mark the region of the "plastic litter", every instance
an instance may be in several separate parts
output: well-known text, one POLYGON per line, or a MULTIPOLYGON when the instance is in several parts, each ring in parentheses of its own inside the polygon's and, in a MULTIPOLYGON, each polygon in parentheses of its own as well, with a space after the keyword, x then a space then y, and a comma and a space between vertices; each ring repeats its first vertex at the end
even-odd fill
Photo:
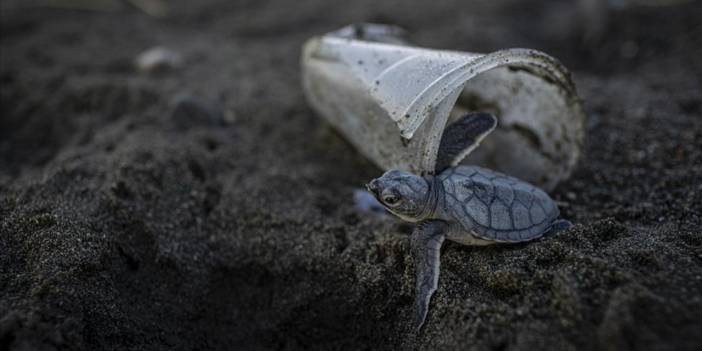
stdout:
POLYGON ((509 49, 486 54, 420 48, 408 45, 401 28, 373 23, 348 26, 325 35, 311 38, 303 45, 302 70, 303 87, 309 104, 367 157, 384 170, 398 169, 420 174, 433 174, 438 147, 445 127, 469 111, 484 111, 494 113, 499 119, 498 128, 483 141, 482 145, 461 162, 480 165, 518 177, 550 190, 559 182, 569 177, 579 157, 584 133, 584 114, 568 71, 555 59, 541 52, 528 49, 509 49))
POLYGON ((180 68, 183 64, 183 58, 178 52, 164 47, 156 46, 145 51, 138 55, 135 61, 136 66, 139 71, 143 73, 156 73, 180 68))

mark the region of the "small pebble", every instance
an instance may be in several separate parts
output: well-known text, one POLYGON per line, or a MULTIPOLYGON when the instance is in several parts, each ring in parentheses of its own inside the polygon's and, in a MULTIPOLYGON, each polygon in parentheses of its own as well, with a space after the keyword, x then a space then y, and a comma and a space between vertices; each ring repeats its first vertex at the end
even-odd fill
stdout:
POLYGON ((357 209, 363 212, 370 212, 382 214, 386 214, 387 213, 386 209, 382 206, 372 194, 364 190, 354 190, 354 202, 356 209, 357 209))
POLYGON ((209 126, 216 127, 224 124, 224 117, 223 113, 217 104, 212 103, 187 94, 176 95, 172 102, 173 110, 171 117, 176 128, 180 130, 187 130, 199 126, 209 126))
POLYGON ((140 72, 149 74, 154 73, 177 69, 183 66, 183 59, 180 54, 172 50, 160 46, 156 46, 143 52, 137 56, 135 61, 137 68, 140 72))

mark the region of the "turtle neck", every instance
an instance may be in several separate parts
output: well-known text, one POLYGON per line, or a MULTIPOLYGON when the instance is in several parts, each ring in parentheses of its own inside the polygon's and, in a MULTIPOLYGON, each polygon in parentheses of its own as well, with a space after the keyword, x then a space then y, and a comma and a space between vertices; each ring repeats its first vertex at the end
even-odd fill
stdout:
POLYGON ((442 182, 435 176, 430 175, 423 178, 427 181, 428 187, 427 195, 425 199, 424 205, 422 209, 418 214, 417 218, 421 220, 432 219, 435 215, 440 201, 444 191, 442 182))

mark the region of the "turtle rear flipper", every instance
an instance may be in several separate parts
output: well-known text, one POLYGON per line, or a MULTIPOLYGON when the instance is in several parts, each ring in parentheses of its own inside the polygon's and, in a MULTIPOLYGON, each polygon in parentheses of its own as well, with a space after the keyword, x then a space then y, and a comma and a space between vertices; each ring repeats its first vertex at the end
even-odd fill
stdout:
POLYGON ((550 228, 544 233, 543 238, 550 237, 572 227, 573 225, 570 221, 563 219, 556 219, 552 224, 550 228))
POLYGON ((484 137, 494 130, 497 124, 497 120, 495 116, 489 113, 479 112, 477 113, 469 113, 457 121, 451 124, 444 130, 439 147, 435 169, 435 173, 439 174, 444 170, 455 165, 477 147, 484 137))

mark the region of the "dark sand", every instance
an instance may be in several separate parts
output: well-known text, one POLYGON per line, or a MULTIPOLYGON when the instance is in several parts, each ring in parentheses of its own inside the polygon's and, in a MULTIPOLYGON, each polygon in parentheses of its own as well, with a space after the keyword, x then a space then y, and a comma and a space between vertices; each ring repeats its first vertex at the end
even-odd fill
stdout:
POLYGON ((379 349, 571 350, 610 349, 702 350, 702 27, 702 2, 663 7, 630 7, 609 11, 609 22, 590 20, 567 2, 490 1, 468 7, 463 0, 437 8, 398 1, 378 5, 373 1, 321 2, 199 1, 197 6, 173 8, 169 17, 158 20, 129 7, 111 13, 45 8, 15 9, 27 1, 3 1, 1 14, 0 219, 0 349, 36 350, 379 349), (552 193, 576 227, 556 237, 529 244, 473 249, 449 243, 443 249, 441 277, 424 332, 415 337, 410 332, 414 276, 407 235, 411 228, 392 218, 356 212, 351 193, 380 172, 345 142, 307 107, 299 85, 299 48, 307 37, 359 21, 395 23, 409 29, 413 41, 425 46, 485 52, 507 47, 528 47, 547 51, 571 67, 588 116, 585 155, 573 177, 552 193), (135 55, 156 44, 170 47, 185 55, 185 68, 152 76, 137 73, 131 64, 135 55), (185 92, 222 108, 223 117, 173 119, 170 101, 185 92))

